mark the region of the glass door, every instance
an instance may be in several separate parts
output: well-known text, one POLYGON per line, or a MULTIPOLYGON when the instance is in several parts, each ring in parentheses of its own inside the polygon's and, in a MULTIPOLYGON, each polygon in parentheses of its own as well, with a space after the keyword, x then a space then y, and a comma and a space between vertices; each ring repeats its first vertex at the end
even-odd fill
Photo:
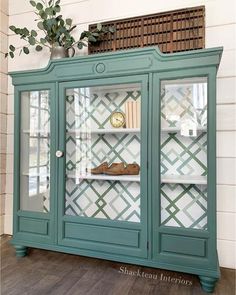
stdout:
POLYGON ((39 91, 25 91, 21 92, 21 109, 20 152, 21 167, 20 168, 20 210, 47 213, 50 211, 50 144, 51 146, 50 137, 50 118, 51 114, 50 109, 49 90, 41 90, 39 91))
POLYGON ((158 118, 153 117, 153 124, 159 132, 153 132, 153 146, 157 146, 157 149, 152 151, 153 163, 152 171, 153 205, 153 256, 156 261, 168 263, 174 263, 178 257, 178 264, 187 265, 191 267, 191 263, 196 262, 201 257, 206 259, 211 243, 209 236, 209 229, 212 224, 209 220, 210 196, 214 194, 214 178, 213 185, 208 186, 209 178, 208 176, 214 165, 214 158, 209 163, 209 123, 213 118, 209 122, 208 105, 215 102, 209 100, 208 74, 195 77, 171 78, 171 74, 176 77, 181 74, 175 72, 154 76, 157 82, 154 86, 154 94, 157 93, 159 100, 153 100, 153 110, 159 110, 160 114, 158 118))
POLYGON ((207 230, 207 77, 200 78, 188 78, 176 80, 161 80, 161 151, 160 166, 161 172, 161 225, 166 226, 196 229, 207 230))
POLYGON ((55 89, 53 84, 47 83, 43 84, 18 86, 16 89, 14 127, 14 148, 15 146, 14 160, 14 236, 20 239, 31 240, 38 242, 42 241, 50 243, 55 239, 55 212, 54 208, 56 191, 56 181, 55 156, 56 136, 55 101, 54 97, 55 89))
POLYGON ((71 241, 76 246, 88 249, 105 250, 109 252, 121 253, 125 251, 130 255, 145 256, 147 239, 146 224, 146 180, 147 176, 146 169, 146 145, 147 127, 141 118, 146 115, 147 93, 147 79, 143 77, 131 78, 132 82, 128 83, 114 81, 113 79, 106 79, 106 85, 97 85, 84 86, 80 83, 63 84, 63 95, 60 99, 65 115, 63 124, 65 144, 60 152, 64 153, 63 168, 63 174, 64 186, 62 194, 62 200, 61 215, 65 230, 61 237, 61 243, 65 245, 71 245, 71 241))

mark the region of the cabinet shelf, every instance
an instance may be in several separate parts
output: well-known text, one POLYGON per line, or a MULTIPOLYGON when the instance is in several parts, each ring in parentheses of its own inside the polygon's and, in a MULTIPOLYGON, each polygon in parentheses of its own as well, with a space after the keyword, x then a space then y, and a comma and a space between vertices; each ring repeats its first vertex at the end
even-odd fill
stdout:
POLYGON ((124 181, 128 182, 129 181, 140 182, 140 175, 116 175, 114 176, 101 174, 97 175, 89 174, 80 176, 80 175, 71 174, 67 174, 68 179, 69 178, 85 180, 87 179, 90 180, 95 180, 112 181, 124 181))
POLYGON ((51 175, 48 173, 44 174, 40 173, 32 173, 24 172, 20 175, 30 177, 48 177, 51 175))
MULTIPOLYGON (((90 174, 81 176, 73 174, 67 174, 68 179, 69 178, 80 179, 101 180, 105 180, 104 181, 108 180, 113 181, 131 181, 140 182, 140 175, 121 175, 113 176, 101 174, 102 175, 96 175, 90 174)), ((207 183, 207 177, 205 176, 198 176, 178 175, 163 175, 161 178, 161 182, 164 183, 172 183, 193 184, 202 184, 206 185, 207 183)))
MULTIPOLYGON (((101 174, 97 175, 92 174, 82 175, 71 174, 67 174, 67 178, 78 179, 98 180, 109 181, 129 181, 140 182, 140 175, 113 175, 115 176, 101 174)), ((164 183, 169 183, 190 184, 199 184, 206 185, 207 183, 207 176, 200 176, 178 175, 162 175, 161 178, 161 182, 164 183)), ((49 174, 45 174, 43 175, 39 173, 30 174, 26 172, 21 173, 23 176, 34 177, 45 176, 49 177, 50 175, 49 174)))
POLYGON ((48 137, 50 135, 50 131, 41 130, 37 129, 33 130, 27 129, 29 130, 25 129, 21 131, 24 133, 31 134, 41 134, 48 137))
MULTIPOLYGON (((67 133, 76 134, 104 134, 123 133, 140 133, 140 128, 116 128, 118 129, 112 128, 109 128, 105 129, 92 129, 87 131, 83 131, 79 129, 74 129, 67 130, 67 133)), ((170 133, 179 132, 181 131, 181 128, 177 127, 165 127, 161 129, 161 132, 166 132, 170 133)), ((197 130, 197 132, 205 132, 207 131, 207 127, 198 127, 197 130)))
MULTIPOLYGON (((163 127, 162 129, 161 127, 161 132, 166 132, 170 133, 179 132, 181 131, 181 128, 179 127, 163 127)), ((207 132, 207 127, 204 127, 201 126, 197 127, 197 132, 207 132)))
POLYGON ((104 134, 121 133, 138 133, 140 132, 140 128, 121 128, 117 129, 113 128, 108 128, 106 129, 93 129, 86 131, 85 131, 78 129, 74 129, 67 130, 67 133, 84 134, 104 134))
POLYGON ((206 185, 207 183, 207 176, 200 176, 182 175, 162 175, 161 178, 161 182, 164 183, 172 183, 189 184, 201 184, 206 185))

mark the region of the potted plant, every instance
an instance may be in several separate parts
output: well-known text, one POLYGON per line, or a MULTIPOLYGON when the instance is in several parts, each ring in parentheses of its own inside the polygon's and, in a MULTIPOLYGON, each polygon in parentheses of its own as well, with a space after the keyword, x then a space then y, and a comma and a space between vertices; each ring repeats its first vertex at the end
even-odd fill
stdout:
POLYGON ((72 24, 72 19, 68 18, 64 19, 61 13, 60 0, 40 0, 37 2, 33 1, 29 1, 34 8, 37 16, 37 26, 39 30, 39 33, 32 29, 25 28, 19 28, 13 25, 9 27, 14 33, 20 36, 20 38, 26 41, 26 45, 17 48, 11 44, 9 47, 9 52, 5 54, 5 57, 9 56, 14 59, 16 50, 19 50, 19 54, 24 53, 29 55, 31 46, 37 51, 41 51, 45 47, 49 48, 51 52, 51 58, 69 57, 69 49, 72 49, 72 56, 74 55, 75 51, 74 47, 81 49, 89 44, 99 42, 104 35, 115 31, 114 27, 110 27, 106 28, 100 24, 97 24, 97 28, 92 31, 83 31, 78 39, 72 36, 72 32, 77 26, 72 24), (41 38, 41 33, 43 33, 41 38))

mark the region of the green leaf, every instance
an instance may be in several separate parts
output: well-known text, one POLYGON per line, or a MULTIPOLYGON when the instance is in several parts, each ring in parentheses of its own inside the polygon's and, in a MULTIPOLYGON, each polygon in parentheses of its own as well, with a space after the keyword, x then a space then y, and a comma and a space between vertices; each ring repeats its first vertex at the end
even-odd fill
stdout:
POLYGON ((25 26, 22 31, 23 35, 28 36, 29 35, 29 31, 25 26))
POLYGON ((35 51, 40 51, 44 48, 42 46, 38 45, 37 45, 35 49, 37 50, 35 51))
POLYGON ((58 13, 58 11, 59 13, 61 9, 59 5, 57 5, 54 7, 54 11, 58 13))
POLYGON ((19 28, 16 28, 15 31, 16 34, 21 34, 22 32, 23 31, 19 28))
POLYGON ((47 40, 43 38, 40 38, 40 41, 43 45, 47 43, 47 40))
POLYGON ((23 47, 23 51, 25 54, 29 54, 29 49, 27 47, 23 47))
POLYGON ((45 20, 46 20, 48 15, 44 12, 46 11, 40 10, 39 13, 40 17, 45 20))
POLYGON ((55 3, 56 6, 60 4, 60 0, 57 0, 55 3))
POLYGON ((37 27, 41 30, 43 30, 44 29, 43 22, 39 22, 37 25, 37 27))
POLYGON ((80 41, 80 43, 79 41, 77 45, 78 49, 82 49, 84 46, 87 47, 87 44, 83 42, 80 41))
POLYGON ((51 5, 53 1, 54 0, 50 0, 48 3, 49 6, 51 6, 51 5))
POLYGON ((30 1, 30 3, 34 8, 36 6, 36 2, 34 1, 30 1))
POLYGON ((39 1, 36 5, 36 9, 38 10, 42 10, 43 8, 43 6, 39 1))
POLYGON ((10 57, 13 58, 14 58, 14 53, 13 52, 9 52, 10 57))
POLYGON ((37 32, 35 30, 31 30, 31 36, 36 37, 37 36, 37 32))
POLYGON ((30 45, 35 45, 36 43, 36 42, 35 38, 30 36, 28 39, 30 45))
POLYGON ((72 22, 72 19, 68 18, 66 20, 66 24, 70 26, 71 26, 72 22))
POLYGON ((102 28, 102 24, 100 23, 97 24, 97 28, 100 32, 102 28))
POLYGON ((45 13, 48 15, 53 15, 53 9, 50 7, 49 7, 45 9, 45 13))
POLYGON ((88 41, 91 42, 97 42, 97 39, 93 36, 92 35, 88 37, 88 41))
POLYGON ((15 32, 16 28, 14 25, 12 25, 8 28, 11 30, 14 32, 15 32))
POLYGON ((14 52, 15 50, 15 48, 12 44, 11 46, 10 44, 9 49, 14 52))
POLYGON ((116 28, 114 27, 109 27, 108 29, 110 33, 114 33, 116 30, 116 28))

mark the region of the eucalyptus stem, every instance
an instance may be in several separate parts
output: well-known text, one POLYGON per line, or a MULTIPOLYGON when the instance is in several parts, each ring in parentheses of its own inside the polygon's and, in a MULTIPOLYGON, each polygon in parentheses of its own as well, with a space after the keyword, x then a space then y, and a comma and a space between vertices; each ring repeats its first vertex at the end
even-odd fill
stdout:
POLYGON ((50 49, 54 46, 60 45, 66 49, 76 46, 81 49, 91 43, 95 43, 99 41, 100 37, 112 31, 108 29, 104 29, 101 24, 97 24, 97 29, 91 32, 87 31, 83 31, 80 36, 77 40, 73 37, 71 33, 76 27, 76 25, 72 24, 72 19, 68 18, 64 19, 61 13, 60 0, 37 0, 38 2, 33 0, 29 0, 30 4, 34 7, 34 12, 37 17, 35 20, 37 24, 38 29, 43 32, 44 36, 39 39, 38 33, 34 29, 30 30, 25 27, 23 28, 18 28, 13 25, 9 27, 15 34, 20 36, 21 40, 22 39, 29 44, 22 47, 14 47, 13 45, 9 45, 9 52, 5 54, 5 58, 9 54, 11 58, 14 58, 15 51, 21 48, 25 54, 29 54, 29 46, 35 47, 35 51, 41 51, 45 47, 50 49))

